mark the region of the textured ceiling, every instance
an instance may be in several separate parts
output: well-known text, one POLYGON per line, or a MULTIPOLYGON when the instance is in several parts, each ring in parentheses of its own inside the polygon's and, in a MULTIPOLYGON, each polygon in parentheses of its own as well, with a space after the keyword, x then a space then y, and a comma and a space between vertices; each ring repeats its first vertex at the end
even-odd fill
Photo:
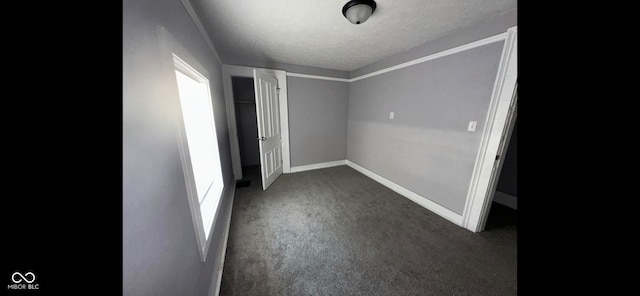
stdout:
POLYGON ((394 54, 402 52, 444 35, 451 31, 472 25, 476 22, 516 9, 517 0, 377 0, 377 9, 365 23, 358 25, 351 24, 341 13, 341 9, 348 0, 191 0, 198 12, 223 61, 260 61, 285 63, 349 71, 362 67, 394 54))

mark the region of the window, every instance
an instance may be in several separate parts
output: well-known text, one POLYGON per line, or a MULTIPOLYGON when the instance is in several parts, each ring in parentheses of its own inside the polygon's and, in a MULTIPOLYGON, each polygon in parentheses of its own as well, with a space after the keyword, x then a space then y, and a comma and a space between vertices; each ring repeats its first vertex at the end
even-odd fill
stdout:
POLYGON ((187 192, 196 230, 203 261, 206 255, 210 241, 211 232, 215 216, 224 186, 223 181, 219 155, 215 124, 208 79, 188 64, 174 53, 173 57, 182 117, 182 122, 179 127, 180 141, 180 149, 187 188, 187 192))

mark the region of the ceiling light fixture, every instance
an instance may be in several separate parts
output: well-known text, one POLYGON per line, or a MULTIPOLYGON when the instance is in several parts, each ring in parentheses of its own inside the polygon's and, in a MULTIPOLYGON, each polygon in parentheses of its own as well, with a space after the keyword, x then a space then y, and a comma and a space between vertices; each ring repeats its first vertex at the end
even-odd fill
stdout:
POLYGON ((372 0, 351 0, 345 4, 342 10, 342 14, 353 24, 360 24, 365 22, 376 9, 376 2, 372 0))

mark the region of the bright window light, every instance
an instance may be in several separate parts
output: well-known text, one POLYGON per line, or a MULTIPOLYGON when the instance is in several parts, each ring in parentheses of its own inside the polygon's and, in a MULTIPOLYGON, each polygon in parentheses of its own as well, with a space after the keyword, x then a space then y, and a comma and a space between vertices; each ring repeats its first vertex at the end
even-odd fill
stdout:
POLYGON ((223 184, 216 132, 208 80, 174 54, 174 62, 183 120, 188 149, 183 149, 188 151, 192 173, 192 183, 187 186, 195 186, 195 191, 199 205, 205 239, 208 240, 223 188, 223 184))

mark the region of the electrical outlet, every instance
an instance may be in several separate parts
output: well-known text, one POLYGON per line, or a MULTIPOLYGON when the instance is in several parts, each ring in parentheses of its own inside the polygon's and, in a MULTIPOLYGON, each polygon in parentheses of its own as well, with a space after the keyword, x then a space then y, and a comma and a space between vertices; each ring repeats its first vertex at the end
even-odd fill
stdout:
POLYGON ((394 119, 394 112, 390 112, 389 117, 389 119, 394 119))
POLYGON ((474 132, 475 132, 477 124, 477 121, 469 121, 468 127, 467 131, 474 132))

